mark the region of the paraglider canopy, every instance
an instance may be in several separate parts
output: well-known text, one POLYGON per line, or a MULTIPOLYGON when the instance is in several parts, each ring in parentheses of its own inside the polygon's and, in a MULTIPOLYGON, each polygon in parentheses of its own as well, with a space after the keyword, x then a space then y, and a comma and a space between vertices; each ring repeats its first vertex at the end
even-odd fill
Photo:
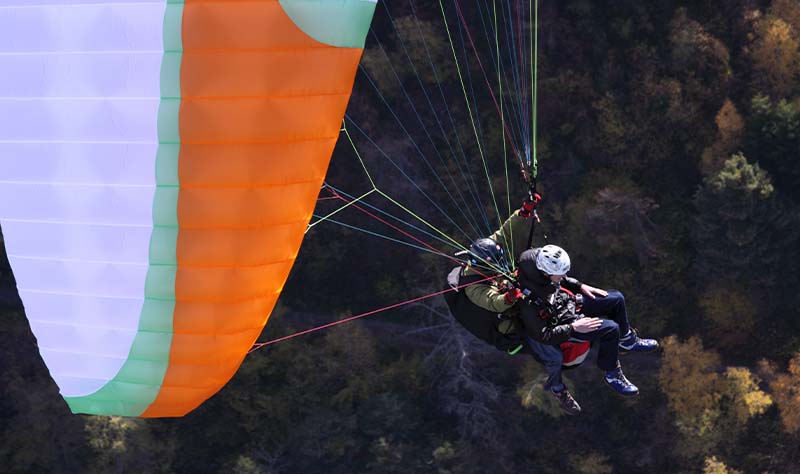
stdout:
POLYGON ((207 2, 54 2, 32 5, 16 0, 0 0, 0 123, 0 213, 7 250, 25 309, 45 363, 73 412, 148 417, 181 416, 215 393, 229 380, 264 327, 297 254, 336 142, 374 7, 375 0, 207 2))

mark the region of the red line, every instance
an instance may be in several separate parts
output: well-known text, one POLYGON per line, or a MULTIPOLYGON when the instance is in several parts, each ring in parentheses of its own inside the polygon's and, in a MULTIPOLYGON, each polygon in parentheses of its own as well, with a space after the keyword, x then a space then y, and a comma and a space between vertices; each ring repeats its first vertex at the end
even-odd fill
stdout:
MULTIPOLYGON (((461 261, 447 254, 396 226, 374 214, 356 204, 352 204, 352 207, 397 231, 438 254, 449 258, 461 264, 461 261)), ((356 201, 351 201, 341 196, 333 188, 328 190, 336 197, 348 204, 356 201)))
MULTIPOLYGON (((496 108, 496 109, 502 120, 502 113, 494 94, 489 80, 475 45, 465 18, 461 10, 459 0, 455 0, 455 3, 458 15, 466 32, 478 63, 482 72, 487 85, 488 90, 496 108)), ((505 133, 508 138, 514 152, 517 157, 520 157, 509 129, 504 120, 503 122, 503 126, 505 133)), ((527 173, 520 162, 520 167, 524 180, 528 181, 527 173)), ((500 60, 498 56, 498 64, 500 60)))
MULTIPOLYGON (((519 46, 520 62, 519 60, 520 68, 520 77, 521 81, 525 81, 525 64, 526 58, 523 45, 522 30, 523 19, 520 13, 520 1, 515 2, 515 7, 517 14, 517 29, 518 33, 517 38, 519 46)), ((527 111, 527 88, 522 87, 522 98, 523 106, 527 111)))
POLYGON ((426 247, 440 255, 444 256, 460 264, 462 261, 438 249, 427 243, 396 226, 374 214, 362 208, 354 203, 353 207, 373 218, 395 230, 399 232, 403 235, 426 247))
POLYGON ((265 346, 293 338, 299 336, 348 322, 395 308, 443 294, 450 291, 454 291, 472 285, 490 280, 496 277, 489 277, 482 280, 459 286, 455 288, 450 288, 426 295, 381 308, 373 310, 337 321, 312 328, 282 337, 261 343, 254 344, 248 354, 252 353, 265 346))
MULTIPOLYGON (((432 251, 453 261, 459 264, 463 263, 462 260, 456 258, 438 249, 398 227, 376 215, 364 209, 356 204, 351 205, 365 214, 397 231, 405 236, 426 247, 432 251)), ((332 194, 347 203, 354 202, 346 199, 337 193, 332 189, 328 189, 332 194)), ((480 272, 477 268, 473 268, 474 271, 481 276, 489 278, 488 276, 480 272)))
MULTIPOLYGON (((249 354, 265 346, 340 324, 415 302, 419 301, 451 291, 475 284, 483 282, 496 278, 496 276, 488 276, 480 272, 476 267, 472 270, 485 278, 481 280, 460 286, 454 289, 450 288, 430 294, 367 312, 338 321, 326 324, 292 334, 262 343, 255 344, 248 353, 249 354)), ((352 206, 406 236, 439 254, 457 262, 460 264, 462 261, 439 250, 396 226, 353 203, 352 206)), ((348 200, 340 195, 332 188, 327 188, 332 195, 331 198, 337 198, 347 203, 354 202, 348 200)))

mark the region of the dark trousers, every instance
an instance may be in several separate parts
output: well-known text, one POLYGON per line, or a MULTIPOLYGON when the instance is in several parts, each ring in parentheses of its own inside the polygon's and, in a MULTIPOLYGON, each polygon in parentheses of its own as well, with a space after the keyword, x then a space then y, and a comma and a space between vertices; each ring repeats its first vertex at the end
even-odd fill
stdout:
POLYGON ((527 337, 528 343, 536 358, 544 367, 547 377, 544 386, 545 390, 555 389, 557 391, 563 390, 564 386, 561 377, 563 356, 560 347, 541 343, 527 337))
POLYGON ((623 294, 617 290, 610 290, 605 298, 598 296, 594 299, 584 295, 582 312, 585 316, 602 318, 603 322, 600 328, 589 333, 573 333, 571 338, 575 339, 593 342, 599 349, 597 364, 600 369, 608 371, 618 367, 619 343, 620 336, 627 334, 630 328, 623 294))

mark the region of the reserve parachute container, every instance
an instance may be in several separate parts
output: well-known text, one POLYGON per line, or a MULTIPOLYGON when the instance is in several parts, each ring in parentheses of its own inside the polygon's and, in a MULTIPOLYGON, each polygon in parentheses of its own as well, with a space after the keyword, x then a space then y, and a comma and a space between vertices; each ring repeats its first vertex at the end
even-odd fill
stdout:
POLYGON ((232 377, 266 323, 297 254, 336 144, 376 0, 0 0, 0 224, 21 299, 44 361, 72 412, 143 417, 182 416, 213 395, 232 377))

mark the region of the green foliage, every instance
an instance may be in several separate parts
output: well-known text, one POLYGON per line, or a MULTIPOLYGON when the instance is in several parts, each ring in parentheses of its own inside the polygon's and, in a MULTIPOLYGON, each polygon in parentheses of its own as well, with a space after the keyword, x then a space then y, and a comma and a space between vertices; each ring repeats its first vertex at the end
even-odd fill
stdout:
POLYGON ((451 443, 446 440, 443 444, 435 449, 433 454, 434 458, 437 462, 445 462, 452 459, 456 456, 456 452, 451 443))
POLYGON ((258 465, 255 461, 249 458, 244 456, 239 456, 230 472, 237 474, 260 474, 265 473, 258 465))
POLYGON ((699 304, 705 328, 716 335, 713 346, 731 351, 747 346, 752 337, 752 333, 757 328, 759 307, 756 299, 751 292, 742 291, 742 284, 736 281, 723 278, 712 280, 699 296, 699 304))
POLYGON ((391 98, 402 97, 402 87, 416 87, 417 78, 422 81, 429 87, 455 79, 456 68, 449 42, 443 32, 444 24, 415 19, 412 15, 394 19, 390 44, 378 44, 365 50, 361 63, 377 86, 381 93, 391 98))
POLYGON ((168 473, 173 471, 171 462, 175 452, 175 439, 170 432, 165 443, 153 428, 152 423, 145 420, 112 416, 88 416, 86 420, 85 428, 89 445, 94 452, 87 473, 138 472, 168 473))
POLYGON ((718 460, 716 456, 712 456, 705 459, 704 464, 703 470, 703 474, 741 474, 741 472, 734 469, 728 468, 726 464, 722 461, 718 460))
POLYGON ((785 193, 796 200, 800 197, 800 141, 800 104, 789 102, 785 100, 773 101, 766 96, 760 95, 752 99, 752 116, 746 127, 746 141, 745 148, 749 157, 755 160, 773 176, 780 192, 785 193))
POLYGON ((613 96, 608 94, 593 103, 598 123, 601 128, 595 146, 601 149, 612 156, 619 156, 627 151, 626 145, 628 141, 626 137, 630 132, 630 119, 626 117, 624 113, 617 104, 613 96))
MULTIPOLYGON (((565 416, 559 407, 558 401, 542 387, 546 376, 540 364, 531 360, 527 360, 521 372, 520 377, 524 383, 518 388, 517 393, 521 403, 522 407, 540 412, 544 415, 554 418, 559 418, 565 416)), ((568 377, 564 377, 565 383, 569 381, 568 377)), ((578 396, 578 392, 574 392, 574 396, 578 396)))
POLYGON ((588 452, 590 453, 573 454, 569 456, 569 464, 571 468, 571 472, 578 474, 610 474, 613 472, 613 468, 609 461, 609 457, 595 452, 588 452))
POLYGON ((723 93, 732 76, 729 50, 721 41, 709 34, 701 24, 689 18, 685 9, 678 9, 670 25, 670 38, 672 66, 677 73, 687 76, 686 83, 693 92, 700 96, 723 93))
POLYGON ((756 165, 750 165, 742 154, 736 154, 726 161, 722 170, 716 175, 710 179, 707 183, 715 194, 720 194, 726 191, 730 190, 741 193, 750 194, 753 198, 763 200, 769 198, 772 194, 774 189, 767 174, 756 165))
POLYGON ((778 273, 784 273, 786 259, 796 253, 790 231, 792 219, 775 196, 775 191, 770 176, 756 164, 752 164, 741 154, 736 154, 726 161, 718 173, 706 179, 703 185, 694 197, 694 203, 697 209, 692 237, 697 253, 696 268, 699 278, 708 282, 724 278, 748 284, 752 282, 774 286, 778 273))

